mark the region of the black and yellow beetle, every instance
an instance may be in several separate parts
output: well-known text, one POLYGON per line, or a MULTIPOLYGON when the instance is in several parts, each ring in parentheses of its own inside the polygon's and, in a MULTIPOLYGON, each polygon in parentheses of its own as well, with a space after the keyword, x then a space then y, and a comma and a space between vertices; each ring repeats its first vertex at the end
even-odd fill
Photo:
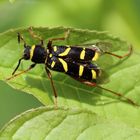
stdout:
POLYGON ((129 102, 134 105, 137 105, 132 100, 124 96, 119 93, 113 91, 102 87, 96 84, 96 80, 101 74, 101 68, 97 66, 98 65, 91 63, 96 61, 100 55, 104 54, 108 54, 114 56, 118 58, 122 58, 130 55, 132 51, 132 47, 130 47, 130 49, 128 53, 122 56, 117 55, 110 52, 104 51, 100 49, 95 45, 91 45, 91 47, 89 48, 85 48, 81 46, 77 46, 59 45, 52 45, 52 42, 56 40, 64 40, 68 37, 69 33, 69 29, 66 33, 64 37, 60 38, 53 38, 48 41, 47 46, 47 48, 43 47, 44 45, 43 39, 35 34, 34 33, 31 27, 30 26, 29 31, 29 32, 32 37, 40 40, 40 44, 38 45, 33 45, 31 46, 27 45, 23 37, 18 32, 18 42, 20 43, 21 39, 23 41, 24 45, 24 53, 22 57, 19 60, 18 64, 13 73, 11 77, 7 78, 7 80, 9 80, 23 73, 27 72, 32 69, 38 64, 45 64, 45 69, 50 80, 55 98, 55 103, 57 106, 57 92, 56 92, 52 78, 51 71, 50 73, 49 69, 52 70, 65 73, 76 80, 89 86, 95 86, 103 89, 123 98, 129 102), (33 63, 28 69, 16 74, 15 73, 19 66, 21 62, 21 60, 31 60, 33 63))

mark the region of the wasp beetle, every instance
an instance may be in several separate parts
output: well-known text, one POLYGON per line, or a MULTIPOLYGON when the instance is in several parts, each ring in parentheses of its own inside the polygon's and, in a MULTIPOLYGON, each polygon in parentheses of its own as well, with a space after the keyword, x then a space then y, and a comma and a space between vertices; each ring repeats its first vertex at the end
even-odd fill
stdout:
POLYGON ((49 40, 46 47, 44 47, 44 40, 39 36, 38 36, 33 32, 32 27, 29 27, 29 32, 32 38, 39 39, 40 43, 40 44, 31 46, 27 45, 23 37, 19 32, 18 35, 18 43, 23 42, 24 44, 24 52, 23 56, 19 59, 18 64, 14 71, 13 72, 11 77, 7 78, 7 80, 9 80, 19 75, 27 72, 32 69, 38 64, 45 64, 45 69, 52 86, 53 91, 55 99, 55 105, 57 105, 57 93, 53 83, 52 76, 50 70, 53 70, 58 72, 62 72, 68 75, 76 80, 89 86, 98 87, 116 95, 123 98, 128 102, 134 105, 137 105, 132 100, 126 97, 121 94, 106 88, 99 86, 96 82, 96 81, 101 74, 102 71, 101 71, 100 67, 95 64, 91 63, 94 62, 98 59, 100 55, 104 54, 108 54, 118 58, 122 58, 126 57, 130 55, 132 51, 132 46, 130 47, 129 52, 122 56, 109 52, 101 50, 97 45, 90 45, 93 46, 89 48, 87 47, 76 46, 60 45, 52 45, 53 41, 60 40, 65 40, 68 36, 70 32, 69 30, 66 32, 64 37, 60 38, 55 38, 49 39, 49 40), (15 74, 22 60, 30 60, 34 63, 33 64, 29 66, 29 68, 19 73, 15 74))

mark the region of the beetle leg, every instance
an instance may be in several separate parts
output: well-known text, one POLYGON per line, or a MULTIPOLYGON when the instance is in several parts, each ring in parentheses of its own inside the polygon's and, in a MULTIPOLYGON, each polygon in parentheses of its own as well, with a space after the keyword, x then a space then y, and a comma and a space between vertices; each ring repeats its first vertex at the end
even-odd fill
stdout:
POLYGON ((57 95, 56 91, 53 80, 52 81, 52 77, 51 73, 47 67, 46 65, 45 69, 47 73, 48 77, 50 80, 53 91, 55 99, 54 102, 56 109, 57 107, 57 95))
POLYGON ((104 53, 114 56, 121 59, 122 58, 126 57, 132 54, 133 49, 132 46, 130 46, 129 51, 129 52, 123 55, 119 55, 109 52, 105 51, 104 53))
POLYGON ((49 39, 47 46, 47 48, 50 48, 52 45, 53 41, 60 40, 64 40, 68 38, 70 31, 68 29, 67 32, 66 31, 64 37, 57 38, 53 38, 49 39))
MULTIPOLYGON (((31 64, 28 69, 27 69, 16 74, 14 74, 15 72, 16 69, 17 71, 17 66, 16 68, 12 74, 13 75, 5 80, 10 80, 20 75, 29 71, 35 67, 36 63, 32 64, 31 64)), ((18 65, 19 67, 19 64, 18 65)))
POLYGON ((135 106, 140 106, 134 102, 130 99, 126 97, 121 94, 111 90, 98 85, 96 83, 84 80, 80 79, 81 78, 77 78, 71 77, 78 81, 89 86, 93 87, 97 87, 106 91, 108 91, 108 92, 113 94, 124 99, 126 99, 124 100, 130 103, 135 106))
POLYGON ((35 34, 33 30, 33 27, 29 27, 28 30, 32 38, 38 39, 40 41, 41 45, 42 47, 44 43, 42 37, 35 34))

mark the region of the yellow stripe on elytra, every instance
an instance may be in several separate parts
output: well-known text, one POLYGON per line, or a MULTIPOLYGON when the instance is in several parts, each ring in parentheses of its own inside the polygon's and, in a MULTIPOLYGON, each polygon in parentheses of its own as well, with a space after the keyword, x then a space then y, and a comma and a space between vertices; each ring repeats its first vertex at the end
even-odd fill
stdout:
POLYGON ((80 54, 80 59, 82 59, 82 61, 85 57, 85 49, 84 47, 80 54))
POLYGON ((52 60, 51 68, 53 68, 55 66, 55 62, 53 61, 52 60))
POLYGON ((66 56, 69 52, 71 50, 70 46, 69 48, 67 48, 64 52, 59 54, 59 56, 66 56))
POLYGON ((49 56, 51 59, 52 55, 52 54, 50 54, 49 56))
POLYGON ((99 53, 97 52, 95 52, 95 54, 93 58, 92 57, 92 61, 96 61, 99 57, 99 53))
POLYGON ((30 61, 32 59, 34 52, 35 46, 34 44, 31 48, 30 53, 30 61))
POLYGON ((92 79, 96 79, 96 74, 95 70, 91 70, 92 75, 92 79))
POLYGON ((69 71, 68 70, 68 66, 66 62, 61 58, 58 58, 61 63, 63 67, 65 72, 69 71))
POLYGON ((57 50, 57 47, 55 45, 53 48, 54 52, 58 51, 57 50))
POLYGON ((79 68, 79 76, 82 76, 84 70, 84 66, 80 65, 79 68))

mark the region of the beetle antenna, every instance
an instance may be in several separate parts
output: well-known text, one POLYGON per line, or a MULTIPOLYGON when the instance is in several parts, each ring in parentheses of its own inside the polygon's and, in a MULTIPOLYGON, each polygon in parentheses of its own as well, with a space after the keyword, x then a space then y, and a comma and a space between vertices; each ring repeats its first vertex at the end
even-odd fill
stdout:
POLYGON ((18 64, 12 74, 13 75, 14 75, 20 65, 21 61, 23 58, 23 57, 19 59, 18 64))
POLYGON ((26 43, 23 37, 20 33, 17 33, 18 41, 19 45, 21 41, 22 40, 24 44, 24 48, 26 48, 26 43))

